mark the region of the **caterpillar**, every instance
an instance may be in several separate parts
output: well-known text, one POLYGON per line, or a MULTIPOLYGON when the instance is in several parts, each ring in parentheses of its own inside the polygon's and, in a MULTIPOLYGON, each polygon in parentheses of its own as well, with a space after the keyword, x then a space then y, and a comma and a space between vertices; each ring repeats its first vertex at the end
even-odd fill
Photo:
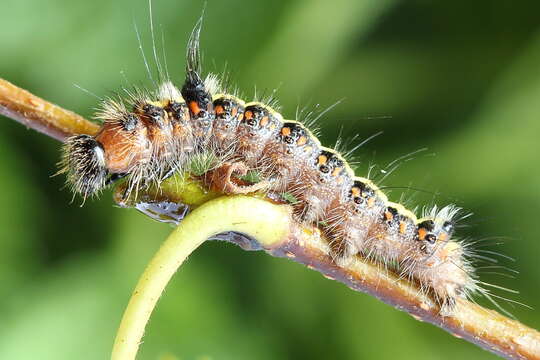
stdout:
POLYGON ((301 119, 285 120, 270 99, 245 102, 236 94, 223 89, 217 76, 210 74, 203 80, 199 44, 200 20, 188 41, 185 82, 180 89, 166 78, 156 91, 126 90, 127 98, 110 98, 103 101, 96 117, 103 125, 96 136, 79 135, 69 138, 64 145, 60 172, 66 174, 69 186, 84 198, 95 195, 112 183, 122 178, 127 181, 126 196, 154 183, 158 184, 175 172, 183 171, 194 158, 201 154, 212 154, 217 163, 238 163, 259 175, 258 187, 270 197, 291 205, 295 219, 302 224, 318 226, 328 239, 333 259, 338 266, 346 266, 354 256, 360 255, 394 269, 402 276, 419 283, 421 290, 432 295, 440 307, 441 314, 452 314, 457 297, 469 298, 472 294, 480 293, 491 299, 491 292, 481 287, 471 262, 472 253, 466 244, 453 238, 460 209, 453 205, 425 210, 421 218, 398 203, 391 202, 371 179, 356 176, 344 157, 335 149, 324 147, 301 119))

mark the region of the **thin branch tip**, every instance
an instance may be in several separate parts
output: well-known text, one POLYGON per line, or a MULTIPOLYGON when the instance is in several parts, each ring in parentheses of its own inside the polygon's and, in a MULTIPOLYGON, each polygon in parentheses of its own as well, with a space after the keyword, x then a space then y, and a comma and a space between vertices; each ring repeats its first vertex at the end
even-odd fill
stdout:
POLYGON ((68 136, 82 134, 95 135, 99 129, 98 125, 89 121, 75 113, 64 109, 43 99, 36 96, 25 90, 20 88, 5 80, 0 77, 0 114, 19 122, 26 126, 44 134, 57 140, 64 141, 68 136))

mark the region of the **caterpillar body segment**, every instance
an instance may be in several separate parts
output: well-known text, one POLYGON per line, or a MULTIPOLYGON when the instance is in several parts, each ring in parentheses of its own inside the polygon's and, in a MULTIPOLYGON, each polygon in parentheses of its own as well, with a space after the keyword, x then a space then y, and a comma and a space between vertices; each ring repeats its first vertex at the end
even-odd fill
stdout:
POLYGON ((191 120, 191 125, 193 129, 194 138, 198 141, 197 146, 201 147, 205 145, 210 136, 212 124, 215 116, 213 110, 213 106, 211 90, 215 90, 208 85, 213 82, 213 78, 209 77, 203 82, 201 75, 201 57, 199 49, 199 41, 201 26, 201 21, 200 19, 191 34, 188 44, 187 50, 186 71, 185 80, 180 92, 188 107, 191 120))
POLYGON ((175 99, 170 99, 166 102, 166 106, 164 108, 168 115, 172 129, 172 140, 173 156, 175 159, 177 167, 183 164, 187 154, 192 153, 196 145, 187 105, 180 97, 175 99))
POLYGON ((182 88, 181 93, 186 102, 190 116, 192 129, 194 137, 197 141, 197 147, 203 148, 210 138, 213 122, 215 117, 213 110, 212 95, 207 91, 203 81, 197 76, 195 80, 192 79, 193 76, 187 76, 186 82, 182 88))
POLYGON ((317 138, 299 122, 287 120, 281 126, 281 128, 277 134, 267 142, 263 151, 264 156, 259 159, 257 166, 264 178, 270 181, 269 190, 273 191, 279 194, 287 193, 297 177, 306 172, 307 168, 311 166, 315 162, 315 158, 320 151, 321 146, 317 138))
POLYGON ((152 144, 151 148, 152 152, 150 162, 147 166, 149 173, 146 175, 151 179, 162 179, 164 175, 171 168, 176 166, 176 142, 173 136, 173 130, 172 123, 161 101, 152 101, 148 100, 135 104, 134 111, 142 121, 147 129, 148 140, 152 144))
POLYGON ((325 213, 331 202, 335 199, 342 199, 350 186, 354 175, 343 158, 336 152, 333 149, 321 147, 312 164, 296 178, 292 182, 288 190, 298 201, 293 206, 296 213, 300 221, 309 224, 316 224, 325 220, 325 213))
POLYGON ((105 121, 100 131, 95 137, 95 141, 98 142, 104 151, 104 159, 107 170, 111 173, 131 173, 138 168, 145 167, 151 160, 153 150, 153 146, 148 133, 148 129, 138 116, 134 113, 126 113, 121 114, 117 119, 112 119, 105 121))
POLYGON ((460 209, 453 206, 447 206, 439 210, 434 206, 427 215, 418 221, 416 236, 414 240, 414 245, 404 257, 401 268, 402 275, 415 279, 420 283, 424 291, 433 293, 440 305, 443 313, 451 313, 456 297, 469 297, 472 293, 479 292, 484 293, 478 286, 474 270, 468 259, 467 249, 458 241, 452 239, 455 226, 455 217, 460 209))
POLYGON ((282 116, 270 107, 258 102, 251 102, 246 104, 243 116, 237 127, 237 148, 236 156, 250 168, 255 168, 263 154, 266 143, 277 134, 280 129, 283 122, 282 116))
POLYGON ((185 82, 180 90, 169 81, 164 82, 154 95, 142 94, 130 95, 125 103, 109 100, 104 103, 98 117, 105 122, 96 137, 82 135, 70 138, 65 144, 61 172, 67 173, 67 180, 75 192, 85 197, 98 193, 113 179, 127 174, 128 193, 154 182, 158 184, 174 171, 185 169, 188 163, 202 153, 209 152, 222 162, 239 162, 249 169, 258 173, 267 184, 266 191, 290 202, 295 219, 301 223, 320 227, 329 242, 331 255, 338 266, 345 266, 356 256, 362 256, 385 265, 390 265, 401 275, 419 283, 422 290, 434 296, 444 312, 451 313, 457 297, 465 297, 478 289, 473 268, 467 260, 467 249, 453 238, 454 218, 458 210, 454 207, 434 208, 418 220, 414 214, 397 203, 389 202, 385 194, 370 180, 356 176, 339 151, 322 146, 317 138, 301 122, 283 119, 282 115, 269 105, 259 101, 247 102, 221 90, 217 78, 211 74, 202 80, 198 47, 198 32, 196 28, 189 43, 185 82))
POLYGON ((415 215, 401 205, 396 203, 388 202, 380 218, 374 224, 368 235, 367 241, 368 241, 367 247, 370 251, 366 255, 370 257, 374 257, 380 260, 383 264, 387 264, 391 262, 400 261, 407 252, 416 234, 416 224, 417 220, 415 215))
POLYGON ((244 101, 232 95, 224 94, 219 94, 214 96, 213 101, 213 105, 215 114, 215 118, 212 130, 211 141, 213 147, 217 152, 226 153, 230 151, 234 152, 237 141, 236 133, 240 122, 243 118, 245 109, 245 105, 244 101))
POLYGON ((355 177, 352 185, 344 201, 338 198, 334 199, 328 208, 326 224, 324 231, 328 239, 331 239, 330 244, 332 250, 332 254, 336 263, 343 265, 347 265, 357 253, 369 253, 368 244, 368 237, 374 224, 382 218, 384 210, 388 201, 386 197, 370 180, 363 178, 355 177))

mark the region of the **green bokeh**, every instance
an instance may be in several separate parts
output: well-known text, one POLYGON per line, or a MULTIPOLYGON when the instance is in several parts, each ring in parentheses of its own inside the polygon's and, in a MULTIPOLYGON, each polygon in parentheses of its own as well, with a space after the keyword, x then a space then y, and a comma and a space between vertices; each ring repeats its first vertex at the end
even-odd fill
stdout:
MULTIPOLYGON (((381 130, 385 132, 356 151, 359 174, 366 174, 370 165, 377 164, 371 174, 380 179, 380 170, 394 159, 427 146, 383 181, 392 200, 402 200, 410 207, 453 202, 473 213, 458 234, 470 238, 502 237, 505 244, 490 248, 518 259, 515 263, 501 258, 501 264, 521 271, 516 280, 486 273, 481 279, 521 291, 511 298, 540 308, 539 244, 540 184, 540 66, 540 5, 536 2, 455 1, 451 2, 406 1, 213 1, 207 1, 202 38, 205 69, 221 73, 226 63, 235 83, 248 100, 253 96, 255 84, 258 94, 276 89, 285 117, 294 117, 298 107, 324 108, 341 99, 341 103, 319 120, 324 144, 333 144, 341 131, 347 137, 359 133, 359 141, 381 130)), ((139 273, 171 229, 132 211, 114 208, 109 192, 80 208, 55 174, 59 144, 10 120, 0 118, 0 282, 0 359, 107 359, 120 318, 139 273)), ((282 359, 399 359, 487 359, 496 357, 428 324, 421 323, 367 295, 356 293, 295 263, 258 253, 248 253, 224 243, 208 243, 193 255, 167 289, 154 314, 142 346, 141 359, 282 359)), ((139 52, 133 22, 137 23, 148 58, 152 57, 147 1, 2 0, 0 19, 0 76, 41 96, 90 118, 98 100, 72 85, 76 84, 101 97, 129 84, 151 86, 139 52)), ((163 31, 169 72, 178 84, 183 77, 185 42, 203 7, 202 2, 154 0, 155 29, 159 47, 163 31)), ((540 329, 540 313, 520 307, 505 306, 526 324, 540 329)))

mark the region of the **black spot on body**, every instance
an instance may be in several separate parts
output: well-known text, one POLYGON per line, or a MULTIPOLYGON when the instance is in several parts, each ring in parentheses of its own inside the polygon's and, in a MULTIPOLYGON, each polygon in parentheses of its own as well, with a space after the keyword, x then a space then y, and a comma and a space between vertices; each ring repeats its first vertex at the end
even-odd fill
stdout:
POLYGON ((205 88, 204 84, 200 79, 195 82, 187 81, 183 86, 181 92, 182 96, 187 103, 194 101, 198 104, 201 110, 209 110, 211 103, 211 97, 209 93, 205 88))
POLYGON ((428 231, 433 231, 435 227, 435 224, 433 220, 426 220, 417 225, 419 228, 423 228, 427 230, 428 231))
POLYGON ((186 120, 184 118, 185 112, 187 107, 185 103, 175 102, 170 102, 166 109, 169 113, 170 114, 172 119, 178 121, 186 120))
POLYGON ((232 110, 235 105, 234 105, 230 99, 224 98, 219 98, 215 100, 213 104, 215 109, 217 106, 221 106, 223 109, 223 113, 219 115, 216 115, 216 117, 223 119, 227 118, 232 116, 232 110))
POLYGON ((260 128, 259 124, 260 124, 261 119, 265 116, 269 116, 269 112, 263 107, 259 105, 250 105, 245 108, 245 113, 250 112, 252 113, 252 117, 248 119, 244 118, 245 123, 249 126, 253 128, 260 128))
POLYGON ((393 216, 394 217, 398 214, 398 210, 396 208, 392 207, 387 207, 387 211, 390 212, 393 216))
POLYGON ((453 234, 455 227, 454 223, 450 221, 445 221, 442 227, 443 231, 445 231, 450 236, 453 234))
POLYGON ((150 104, 145 104, 142 108, 143 111, 145 116, 154 124, 160 126, 164 125, 163 124, 163 118, 165 113, 163 108, 150 104))
POLYGON ((428 243, 433 244, 436 242, 437 238, 434 234, 430 233, 425 236, 425 239, 428 243))
POLYGON ((360 181, 355 181, 355 186, 356 186, 360 189, 361 193, 361 197, 368 199, 374 197, 375 195, 375 191, 365 183, 360 181))
POLYGON ((124 130, 127 131, 134 131, 139 121, 138 117, 134 114, 128 114, 123 118, 121 123, 124 130))

